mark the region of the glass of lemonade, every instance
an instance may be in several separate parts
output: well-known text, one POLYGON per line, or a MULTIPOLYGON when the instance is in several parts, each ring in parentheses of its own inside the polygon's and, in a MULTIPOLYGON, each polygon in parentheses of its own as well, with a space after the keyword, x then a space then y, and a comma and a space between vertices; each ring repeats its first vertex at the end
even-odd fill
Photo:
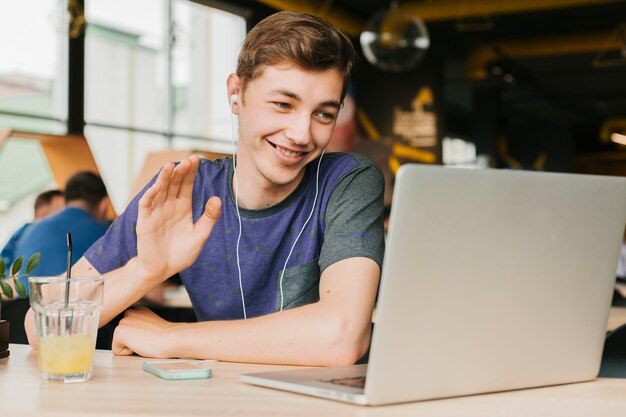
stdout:
POLYGON ((62 277, 29 277, 30 303, 34 313, 36 334, 38 341, 39 366, 45 380, 65 382, 80 382, 88 380, 92 376, 93 359, 100 312, 103 298, 103 281, 101 277, 93 278, 73 277, 69 279, 62 277))

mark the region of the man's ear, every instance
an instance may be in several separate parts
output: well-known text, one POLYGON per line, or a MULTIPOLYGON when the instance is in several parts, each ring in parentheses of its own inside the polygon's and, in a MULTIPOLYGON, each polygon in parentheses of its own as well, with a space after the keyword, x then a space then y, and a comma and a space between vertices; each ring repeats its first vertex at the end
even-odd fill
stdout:
POLYGON ((227 79, 227 87, 228 99, 232 114, 233 113, 238 115, 241 103, 240 90, 240 82, 239 78, 236 73, 231 73, 227 79), (236 97, 236 99, 232 98, 236 97))

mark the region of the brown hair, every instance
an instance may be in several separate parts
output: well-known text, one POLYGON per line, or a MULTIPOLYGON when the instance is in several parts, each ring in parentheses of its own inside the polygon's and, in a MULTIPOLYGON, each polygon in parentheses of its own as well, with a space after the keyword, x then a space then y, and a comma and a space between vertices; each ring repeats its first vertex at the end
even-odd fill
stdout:
POLYGON ((285 60, 305 70, 323 71, 333 69, 338 70, 343 77, 342 101, 345 95, 356 54, 350 39, 337 28, 320 18, 311 14, 283 11, 269 16, 256 25, 248 34, 242 46, 237 63, 237 75, 240 79, 240 89, 242 94, 245 89, 246 83, 255 79, 261 75, 265 66, 273 65, 285 60))

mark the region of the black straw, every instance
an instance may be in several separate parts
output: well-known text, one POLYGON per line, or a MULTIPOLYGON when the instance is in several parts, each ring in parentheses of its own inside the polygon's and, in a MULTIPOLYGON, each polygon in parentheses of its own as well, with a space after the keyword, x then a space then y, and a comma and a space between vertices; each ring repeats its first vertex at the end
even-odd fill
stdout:
POLYGON ((68 308, 69 296, 69 280, 71 277, 72 255, 72 242, 71 233, 67 233, 67 261, 66 280, 67 278, 65 293, 65 307, 68 308))

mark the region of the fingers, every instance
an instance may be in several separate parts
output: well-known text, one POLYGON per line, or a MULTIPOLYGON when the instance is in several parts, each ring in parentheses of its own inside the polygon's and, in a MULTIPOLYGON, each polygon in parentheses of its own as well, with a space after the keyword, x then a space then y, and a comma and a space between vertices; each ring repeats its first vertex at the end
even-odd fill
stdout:
POLYGON ((200 217, 194 227, 197 230, 204 236, 206 240, 210 234, 216 222, 218 221, 221 214, 221 201, 218 196, 213 196, 206 202, 205 208, 204 215, 200 217))
POLYGON ((114 342, 112 345, 112 353, 117 356, 129 356, 133 355, 133 351, 127 347, 120 345, 114 342))
POLYGON ((152 202, 151 207, 155 207, 160 205, 166 200, 169 184, 172 176, 175 169, 175 165, 171 162, 167 162, 163 167, 157 179, 156 184, 158 183, 159 189, 152 202))
POLYGON ((199 155, 192 155, 188 158, 184 159, 176 165, 171 162, 166 163, 161 170, 155 182, 144 194, 143 198, 145 207, 149 207, 154 204, 157 205, 165 201, 166 197, 171 197, 180 196, 182 191, 186 196, 191 197, 193 189, 194 178, 199 164, 199 155))
POLYGON ((199 156, 195 154, 186 159, 189 161, 189 167, 185 174, 182 178, 182 181, 178 191, 178 197, 183 198, 187 198, 191 199, 193 194, 193 189, 195 177, 199 164, 199 156))
POLYGON ((219 197, 213 195, 207 202, 205 209, 205 215, 215 223, 219 218, 221 214, 221 201, 219 197))
POLYGON ((148 188, 140 200, 139 205, 140 210, 146 210, 151 208, 155 202, 161 202, 165 200, 167 189, 167 185, 174 169, 174 163, 168 162, 162 168, 154 184, 148 188))
POLYGON ((152 357, 167 357, 163 350, 164 346, 160 345, 167 339, 164 332, 173 326, 173 323, 167 322, 148 309, 143 308, 136 310, 127 310, 124 317, 119 323, 114 332, 112 346, 112 352, 116 355, 130 355, 137 354, 141 356, 152 357))
POLYGON ((188 158, 183 160, 176 167, 173 163, 169 162, 164 165, 156 181, 144 194, 139 204, 141 208, 146 209, 160 205, 168 199, 179 197, 183 197, 192 198, 193 187, 195 176, 199 163, 199 155, 193 155, 188 158))
POLYGON ((124 330, 118 325, 114 332, 111 350, 114 355, 123 356, 128 356, 133 355, 134 352, 127 346, 123 340, 123 334, 124 330))
POLYGON ((136 352, 128 346, 133 339, 132 334, 133 332, 137 332, 139 328, 141 328, 143 322, 150 321, 141 316, 148 314, 154 314, 149 309, 133 310, 125 310, 124 316, 115 329, 111 349, 114 355, 123 356, 133 355, 136 352))
POLYGON ((145 210, 150 208, 156 196, 160 189, 160 186, 156 181, 144 194, 139 201, 139 210, 145 210))
POLYGON ((167 187, 167 191, 166 195, 168 199, 176 198, 178 194, 183 178, 187 171, 189 167, 189 162, 185 159, 178 163, 174 169, 167 187))

